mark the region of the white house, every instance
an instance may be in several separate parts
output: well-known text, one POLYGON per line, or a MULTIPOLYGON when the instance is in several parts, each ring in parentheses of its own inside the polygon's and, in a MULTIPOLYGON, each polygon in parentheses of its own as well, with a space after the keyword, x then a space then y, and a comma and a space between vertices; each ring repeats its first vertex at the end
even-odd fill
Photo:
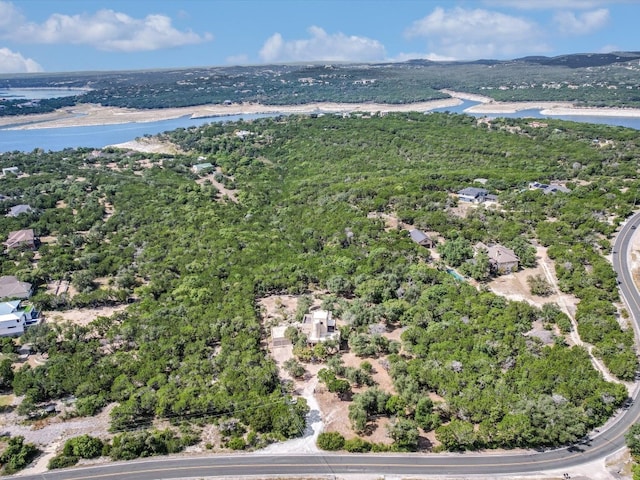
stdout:
POLYGON ((339 340, 339 330, 336 329, 336 321, 333 319, 330 311, 322 310, 314 310, 304 316, 301 330, 306 334, 309 343, 314 344, 332 339, 339 340))
POLYGON ((193 165, 191 168, 192 172, 197 174, 206 171, 210 170, 214 168, 213 164, 208 162, 204 162, 206 163, 201 163, 193 165))
POLYGON ((21 309, 21 300, 13 300, 6 302, 0 302, 0 336, 18 336, 22 335, 27 327, 38 324, 41 319, 38 311, 31 305, 21 309))
POLYGON ((8 174, 19 175, 20 173, 20 171, 18 167, 14 166, 12 167, 10 167, 2 168, 2 175, 5 176, 8 174))
POLYGON ((21 301, 15 301, 0 303, 0 336, 21 336, 24 332, 27 316, 25 312, 17 309, 21 301))

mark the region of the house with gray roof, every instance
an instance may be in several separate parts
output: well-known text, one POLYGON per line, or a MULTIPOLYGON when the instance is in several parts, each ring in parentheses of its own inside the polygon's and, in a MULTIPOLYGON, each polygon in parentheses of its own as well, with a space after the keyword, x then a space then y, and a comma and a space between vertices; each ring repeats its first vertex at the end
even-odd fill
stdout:
POLYGON ((564 186, 558 183, 545 184, 538 182, 529 182, 529 188, 535 190, 540 190, 546 195, 550 194, 563 193, 570 193, 571 190, 564 186))
POLYGON ((475 203, 480 203, 484 202, 489 192, 486 189, 474 187, 467 187, 457 192, 460 201, 475 203))
POLYGON ((16 205, 10 208, 10 209, 6 216, 9 217, 16 217, 22 214, 26 214, 31 213, 35 210, 29 205, 23 204, 19 204, 21 205, 16 205))
POLYGON ((481 249, 486 250, 488 256, 491 269, 498 274, 505 274, 517 271, 519 267, 519 259, 513 250, 510 249, 499 244, 493 244, 488 246, 480 242, 475 245, 476 252, 481 249))
POLYGON ((423 232, 417 229, 412 229, 409 233, 412 241, 419 245, 424 247, 429 248, 433 247, 434 243, 432 239, 427 235, 423 232))
POLYGON ((0 279, 0 299, 25 299, 30 297, 33 291, 32 284, 27 282, 23 282, 19 280, 14 276, 2 276, 0 279))

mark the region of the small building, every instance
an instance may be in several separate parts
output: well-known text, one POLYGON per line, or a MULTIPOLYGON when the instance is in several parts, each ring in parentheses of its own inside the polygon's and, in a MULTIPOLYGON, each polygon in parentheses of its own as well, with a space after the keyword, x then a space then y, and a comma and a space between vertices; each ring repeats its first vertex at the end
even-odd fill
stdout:
POLYGON ((25 299, 30 297, 33 292, 32 284, 31 283, 19 281, 15 276, 2 276, 0 279, 0 299, 25 299))
POLYGON ((235 136, 241 139, 243 139, 248 136, 252 134, 252 132, 245 130, 240 130, 235 132, 235 136))
POLYGON ((563 193, 570 193, 571 190, 564 186, 559 184, 552 184, 542 191, 546 195, 550 194, 563 193))
POLYGON ((17 336, 22 335, 27 327, 39 323, 40 319, 39 312, 31 305, 25 308, 21 308, 21 300, 14 300, 0 303, 0 336, 17 336))
POLYGON ((474 187, 468 187, 458 191, 458 197, 460 201, 475 203, 480 203, 484 202, 489 192, 486 189, 474 187))
POLYGON ((17 176, 20 174, 20 171, 18 167, 14 166, 10 167, 2 168, 2 175, 5 176, 8 174, 11 174, 17 176))
POLYGON ((301 330, 307 337, 308 342, 311 344, 315 344, 329 340, 339 340, 340 333, 336 326, 336 322, 330 311, 322 310, 315 310, 305 315, 301 326, 301 330))
POLYGON ((555 194, 559 192, 562 193, 570 193, 571 190, 564 186, 560 184, 556 183, 547 184, 536 182, 529 183, 529 188, 533 190, 540 190, 546 195, 551 194, 555 194))
POLYGON ((206 171, 213 169, 214 167, 212 163, 206 162, 208 163, 202 163, 196 164, 191 167, 192 172, 197 174, 206 171))
POLYGON ((427 248, 431 248, 434 246, 434 242, 428 235, 421 231, 417 229, 412 229, 409 233, 412 240, 419 245, 427 248))
POLYGON ((33 208, 31 206, 24 204, 19 204, 21 205, 16 205, 10 208, 10 209, 6 216, 9 217, 17 217, 22 214, 26 214, 31 213, 33 212, 33 208))
POLYGON ((487 246, 481 243, 475 245, 476 250, 485 249, 489 258, 490 267, 495 272, 499 274, 504 274, 517 271, 519 267, 519 259, 514 251, 498 244, 487 246))
POLYGON ((7 249, 26 248, 36 249, 36 238, 33 229, 24 229, 22 230, 14 231, 10 232, 7 240, 3 244, 7 249))
POLYGON ((15 313, 0 314, 0 337, 13 336, 20 336, 24 333, 25 327, 25 314, 20 312, 13 312, 15 313))

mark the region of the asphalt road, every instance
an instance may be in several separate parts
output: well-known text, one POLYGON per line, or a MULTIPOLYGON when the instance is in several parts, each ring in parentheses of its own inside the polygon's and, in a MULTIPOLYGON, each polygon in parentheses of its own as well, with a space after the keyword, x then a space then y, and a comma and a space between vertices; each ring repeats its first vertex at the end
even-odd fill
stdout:
MULTIPOLYGON (((628 426, 640 420, 640 401, 636 402, 637 390, 633 394, 634 400, 614 419, 593 436, 574 446, 551 450, 501 454, 493 452, 452 454, 354 455, 347 454, 265 455, 258 454, 201 456, 197 457, 164 457, 127 462, 111 463, 97 466, 48 472, 43 474, 19 477, 25 480, 71 480, 90 479, 113 480, 144 480, 211 477, 216 476, 262 476, 364 474, 377 475, 475 475, 487 476, 505 474, 524 474, 539 473, 546 470, 568 470, 572 467, 604 458, 624 447, 624 435, 628 426)), ((640 214, 636 214, 627 221, 617 237, 613 249, 613 266, 618 275, 620 289, 634 321, 634 328, 638 334, 640 328, 637 322, 640 318, 640 293, 633 282, 628 263, 631 241, 637 224, 640 231, 640 214)))

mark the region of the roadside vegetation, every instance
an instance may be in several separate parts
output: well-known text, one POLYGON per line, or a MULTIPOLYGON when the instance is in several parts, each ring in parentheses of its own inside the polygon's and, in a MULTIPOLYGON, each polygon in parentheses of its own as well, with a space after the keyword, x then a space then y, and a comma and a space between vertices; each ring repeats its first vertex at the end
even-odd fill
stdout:
MULTIPOLYGON (((568 344, 568 320, 554 307, 539 309, 524 302, 512 302, 449 275, 446 260, 433 261, 425 248, 413 243, 403 229, 386 229, 382 220, 369 217, 370 212, 388 213, 417 228, 438 233, 444 258, 456 258, 473 273, 467 246, 499 242, 521 252, 525 262, 536 262, 530 246, 535 242, 547 247, 557 267, 558 288, 581 299, 576 316, 579 332, 618 380, 632 380, 637 368, 632 329, 618 322, 616 277, 607 259, 614 231, 634 209, 637 195, 637 132, 626 129, 555 121, 534 129, 526 120, 499 120, 481 124, 464 115, 410 113, 379 116, 290 116, 177 130, 163 135, 190 154, 181 156, 127 153, 117 150, 10 153, 0 156, 1 166, 18 166, 25 176, 0 178, 3 208, 29 201, 35 212, 14 218, 0 217, 0 232, 33 227, 38 235, 52 237, 38 249, 2 256, 1 272, 36 284, 35 304, 53 310, 82 305, 129 304, 125 311, 82 325, 45 323, 30 330, 19 340, 48 355, 42 366, 21 365, 5 388, 24 399, 18 410, 28 418, 53 399, 72 399, 76 416, 92 416, 111 403, 111 457, 121 458, 177 451, 196 439, 204 425, 216 423, 228 448, 243 449, 301 435, 308 408, 303 398, 293 399, 266 350, 257 299, 270 295, 324 292, 323 305, 346 323, 341 332, 342 344, 364 359, 387 356, 396 394, 372 385, 370 365, 356 369, 341 366, 337 345, 298 345, 298 361, 287 365, 293 376, 304 375, 304 361, 326 361, 321 379, 340 401, 353 393, 349 416, 355 431, 365 437, 373 417, 390 417, 389 434, 397 451, 416 450, 421 436, 433 431, 445 450, 554 446, 573 442, 606 421, 628 398, 625 385, 605 381, 592 365, 586 349, 568 344), (202 156, 234 180, 237 203, 222 198, 213 184, 198 184, 190 167, 202 156), (471 208, 464 217, 457 213, 456 191, 473 184, 475 178, 486 179, 485 187, 498 196, 499 208, 471 208), (527 188, 530 181, 563 181, 571 192, 548 195, 527 188), (554 335, 551 344, 527 335, 535 321, 543 321, 554 335), (73 295, 45 292, 46 284, 69 280, 78 292, 73 295), (400 343, 376 335, 373 325, 403 329, 400 343), (592 139, 608 139, 616 148, 601 148, 592 139), (163 420, 170 432, 156 427, 163 420), (160 446, 148 454, 148 443, 160 446)), ((327 447, 364 451, 382 448, 361 440, 322 436, 327 447)), ((82 456, 83 445, 71 445, 54 465, 63 466, 82 456)))

